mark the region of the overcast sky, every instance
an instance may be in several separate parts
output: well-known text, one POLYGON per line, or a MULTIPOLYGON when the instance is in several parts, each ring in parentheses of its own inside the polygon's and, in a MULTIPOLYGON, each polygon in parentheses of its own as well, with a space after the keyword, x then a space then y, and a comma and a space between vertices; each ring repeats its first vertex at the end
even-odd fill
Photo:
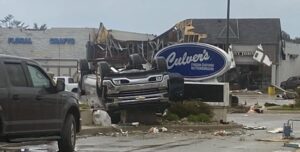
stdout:
MULTIPOLYGON (((50 27, 98 27, 100 22, 103 22, 106 27, 110 29, 115 29, 136 32, 155 34, 160 34, 170 28, 178 22, 185 19, 194 18, 226 18, 227 0, 46 0, 0 0, 0 19, 9 14, 15 15, 15 19, 20 20, 32 26, 33 23, 46 24, 50 27)), ((282 29, 288 33, 293 37, 300 37, 300 0, 231 0, 231 18, 281 18, 282 29)))

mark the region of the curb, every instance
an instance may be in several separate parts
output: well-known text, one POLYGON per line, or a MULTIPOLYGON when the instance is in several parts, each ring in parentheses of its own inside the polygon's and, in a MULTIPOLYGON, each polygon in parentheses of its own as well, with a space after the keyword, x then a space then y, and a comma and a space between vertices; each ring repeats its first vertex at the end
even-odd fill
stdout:
MULTIPOLYGON (((237 124, 217 124, 211 125, 207 124, 209 125, 160 125, 154 126, 158 128, 164 127, 168 129, 168 132, 182 132, 187 131, 191 132, 198 131, 206 131, 225 130, 236 129, 240 129, 244 126, 243 125, 237 124)), ((77 134, 80 136, 89 135, 96 135, 100 133, 105 134, 113 133, 115 132, 119 132, 121 128, 124 131, 133 132, 137 132, 146 133, 152 126, 140 126, 136 127, 132 126, 119 126, 120 129, 117 129, 112 127, 92 126, 83 126, 81 132, 77 134)))

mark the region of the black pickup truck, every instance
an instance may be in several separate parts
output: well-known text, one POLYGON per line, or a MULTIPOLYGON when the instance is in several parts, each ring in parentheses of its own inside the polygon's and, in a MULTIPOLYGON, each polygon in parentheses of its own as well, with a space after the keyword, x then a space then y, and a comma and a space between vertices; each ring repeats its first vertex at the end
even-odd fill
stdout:
POLYGON ((4 55, 0 55, 0 124, 0 132, 1 140, 16 142, 36 140, 57 140, 59 151, 67 152, 74 151, 76 139, 76 133, 80 131, 80 115, 78 101, 72 93, 64 91, 64 83, 58 80, 57 85, 36 62, 29 59, 19 57, 4 55))

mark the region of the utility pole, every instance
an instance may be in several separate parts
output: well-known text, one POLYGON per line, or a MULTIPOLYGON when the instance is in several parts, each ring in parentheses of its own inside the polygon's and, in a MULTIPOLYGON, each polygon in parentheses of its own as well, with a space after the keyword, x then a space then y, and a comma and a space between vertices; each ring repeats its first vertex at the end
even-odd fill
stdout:
POLYGON ((230 11, 230 0, 227 0, 227 24, 226 29, 227 29, 226 33, 227 31, 226 36, 226 42, 225 51, 228 52, 229 44, 229 25, 230 11))

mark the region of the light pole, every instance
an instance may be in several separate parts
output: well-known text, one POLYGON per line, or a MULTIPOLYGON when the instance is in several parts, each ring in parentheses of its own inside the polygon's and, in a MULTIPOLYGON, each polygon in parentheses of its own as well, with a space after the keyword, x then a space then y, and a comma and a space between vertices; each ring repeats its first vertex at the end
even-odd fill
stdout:
POLYGON ((228 52, 229 44, 229 25, 230 11, 230 0, 227 0, 227 23, 226 30, 227 28, 226 33, 227 31, 226 36, 226 42, 225 51, 228 52))

